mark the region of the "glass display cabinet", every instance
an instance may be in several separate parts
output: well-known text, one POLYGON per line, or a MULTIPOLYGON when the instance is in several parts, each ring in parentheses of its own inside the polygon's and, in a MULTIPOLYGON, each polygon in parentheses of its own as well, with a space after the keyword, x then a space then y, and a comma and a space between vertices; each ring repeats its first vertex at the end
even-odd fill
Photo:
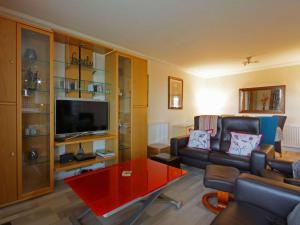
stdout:
POLYGON ((120 157, 121 161, 131 160, 131 86, 132 80, 131 76, 132 60, 129 58, 121 56, 118 56, 118 65, 119 95, 119 143, 120 157))
POLYGON ((51 61, 52 53, 52 33, 19 24, 19 40, 21 45, 19 50, 21 78, 20 87, 20 116, 21 132, 20 145, 21 153, 18 160, 22 164, 19 169, 19 176, 20 180, 19 189, 21 196, 33 195, 37 192, 42 193, 50 191, 53 187, 53 170, 52 166, 53 154, 53 102, 52 65, 51 61))

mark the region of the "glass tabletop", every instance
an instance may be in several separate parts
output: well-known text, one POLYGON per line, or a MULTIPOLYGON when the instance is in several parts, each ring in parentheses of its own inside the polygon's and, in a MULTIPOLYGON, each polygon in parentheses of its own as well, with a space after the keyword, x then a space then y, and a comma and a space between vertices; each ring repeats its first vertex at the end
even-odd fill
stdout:
POLYGON ((173 167, 145 158, 138 159, 129 161, 93 171, 69 178, 68 177, 65 181, 73 190, 87 205, 97 216, 102 216, 139 198, 141 198, 167 185, 186 174, 186 171, 173 167))

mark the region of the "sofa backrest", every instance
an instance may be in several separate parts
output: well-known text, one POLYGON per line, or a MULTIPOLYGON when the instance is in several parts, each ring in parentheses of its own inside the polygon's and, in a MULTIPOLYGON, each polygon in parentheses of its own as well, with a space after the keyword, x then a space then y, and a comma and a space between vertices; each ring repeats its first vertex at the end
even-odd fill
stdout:
POLYGON ((231 132, 236 132, 254 134, 259 134, 260 132, 260 123, 258 118, 252 117, 223 117, 222 120, 221 138, 220 145, 220 150, 226 152, 228 151, 230 146, 231 140, 231 132))
MULTIPOLYGON (((211 149, 215 151, 219 151, 220 149, 221 132, 222 128, 222 117, 219 116, 218 118, 217 125, 217 132, 215 136, 213 137, 211 137, 210 143, 211 149)), ((201 116, 195 116, 194 119, 194 129, 197 130, 199 129, 199 117, 201 116)))

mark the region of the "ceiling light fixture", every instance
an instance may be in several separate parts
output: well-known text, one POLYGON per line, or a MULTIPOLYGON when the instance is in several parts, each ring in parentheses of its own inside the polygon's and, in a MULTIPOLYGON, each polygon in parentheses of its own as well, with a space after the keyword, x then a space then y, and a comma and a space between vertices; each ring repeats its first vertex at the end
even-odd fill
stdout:
POLYGON ((257 60, 253 60, 253 57, 255 56, 249 56, 247 57, 246 57, 244 61, 241 63, 245 66, 246 66, 250 64, 259 63, 259 61, 257 60))

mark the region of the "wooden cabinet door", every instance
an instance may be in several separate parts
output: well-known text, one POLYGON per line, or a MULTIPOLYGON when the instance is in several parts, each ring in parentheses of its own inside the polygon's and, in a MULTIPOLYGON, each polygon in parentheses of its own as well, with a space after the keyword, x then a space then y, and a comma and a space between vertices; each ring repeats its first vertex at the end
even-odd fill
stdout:
POLYGON ((143 59, 133 57, 133 67, 132 80, 133 78, 132 85, 132 98, 133 106, 147 106, 148 98, 148 84, 147 65, 147 61, 143 59))
POLYGON ((134 107, 132 111, 132 151, 131 158, 133 159, 141 157, 147 157, 147 140, 148 134, 147 129, 148 131, 147 122, 147 108, 145 107, 134 107))
POLYGON ((0 61, 0 102, 16 102, 16 22, 11 21, 0 17, 0 50, 1 48, 0 61))
POLYGON ((0 105, 0 141, 1 145, 0 152, 0 157, 1 161, 0 166, 0 180, 1 178, 0 187, 0 205, 17 200, 17 170, 16 147, 16 105, 6 105, 2 104, 4 105, 0 105))

